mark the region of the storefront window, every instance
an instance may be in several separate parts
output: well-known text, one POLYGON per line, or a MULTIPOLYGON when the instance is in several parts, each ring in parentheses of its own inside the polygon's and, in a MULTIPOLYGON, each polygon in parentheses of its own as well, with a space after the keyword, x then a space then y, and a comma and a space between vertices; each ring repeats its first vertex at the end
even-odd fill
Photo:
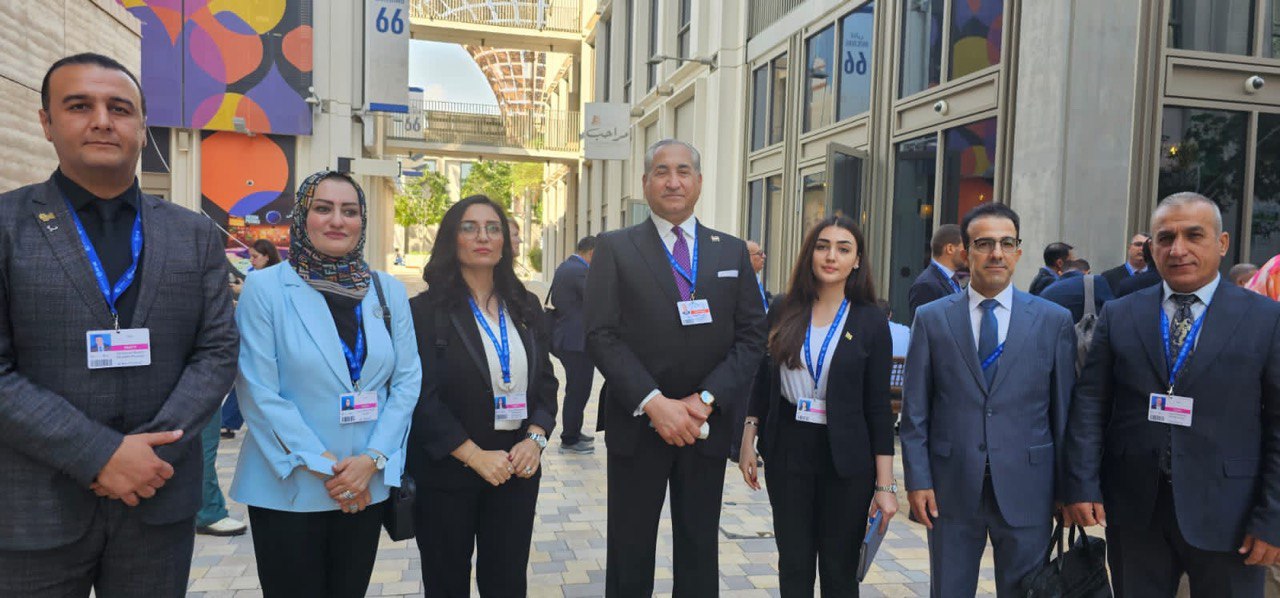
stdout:
POLYGON ((980 204, 992 201, 994 195, 997 125, 995 117, 971 124, 947 130, 944 139, 944 174, 940 221, 944 223, 958 223, 963 215, 980 204))
POLYGON ((1250 262, 1260 266, 1272 257, 1280 253, 1280 114, 1261 113, 1259 117, 1255 158, 1254 194, 1251 213, 1251 241, 1250 262))
POLYGON ((783 141, 785 123, 785 113, 787 82, 788 58, 786 54, 772 60, 772 87, 770 111, 769 145, 783 141))
POLYGON ((821 171, 802 176, 802 211, 801 236, 807 234, 809 230, 826 216, 826 173, 821 171))
POLYGON ((834 82, 834 43, 835 33, 834 26, 829 26, 810 38, 806 42, 806 75, 805 106, 803 129, 804 133, 831 124, 833 120, 833 112, 831 98, 834 82))
POLYGON ((768 86, 769 78, 768 65, 754 69, 752 77, 752 110, 751 149, 757 150, 765 146, 768 132, 767 122, 768 114, 768 86))
POLYGON ((902 28, 902 63, 900 69, 900 84, 899 97, 906 97, 938 85, 941 80, 942 32, 945 0, 902 0, 904 6, 902 28))
POLYGON ((1255 0, 1171 0, 1168 42, 1170 48, 1242 55, 1252 55, 1253 41, 1255 0))
POLYGON ((932 235, 935 198, 937 135, 932 134, 903 142, 897 146, 894 187, 892 203, 890 298, 892 311, 900 316, 899 322, 909 323, 908 290, 915 278, 927 264, 930 256, 929 243, 932 235))
POLYGON ((961 0, 952 2, 951 34, 950 79, 956 79, 1000 63, 1002 43, 1002 24, 1004 0, 961 0))
MULTIPOLYGON (((1178 192, 1191 191, 1199 193, 1216 202, 1222 211, 1224 229, 1234 241, 1240 239, 1241 202, 1243 198, 1246 163, 1247 113, 1240 112, 1172 107, 1166 107, 1163 113, 1160 171, 1158 185, 1158 199, 1178 192)), ((1239 252, 1239 243, 1232 241, 1228 255, 1223 262, 1224 269, 1236 263, 1239 252)))
POLYGON ((840 24, 841 36, 839 96, 837 111, 837 119, 842 120, 869 110, 873 55, 874 1, 842 18, 840 24))

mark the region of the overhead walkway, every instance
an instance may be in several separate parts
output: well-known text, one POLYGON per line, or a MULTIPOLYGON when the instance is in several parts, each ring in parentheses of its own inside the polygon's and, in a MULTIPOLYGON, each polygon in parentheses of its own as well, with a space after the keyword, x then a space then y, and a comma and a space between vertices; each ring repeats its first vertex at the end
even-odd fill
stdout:
POLYGON ((580 54, 582 38, 582 0, 411 0, 410 5, 411 38, 468 45, 572 54, 580 54))
POLYGON ((468 159, 482 158, 505 161, 554 161, 576 164, 581 156, 580 117, 578 112, 546 110, 518 113, 492 105, 426 101, 411 107, 409 113, 402 115, 386 115, 385 141, 387 150, 468 159))

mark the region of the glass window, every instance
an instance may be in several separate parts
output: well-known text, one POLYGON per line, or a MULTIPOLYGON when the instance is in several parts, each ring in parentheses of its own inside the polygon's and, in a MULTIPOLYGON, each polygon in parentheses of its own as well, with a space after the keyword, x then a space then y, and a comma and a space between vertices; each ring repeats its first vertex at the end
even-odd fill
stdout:
POLYGON ((871 66, 873 55, 874 2, 870 2, 843 18, 840 23, 841 35, 841 73, 839 83, 839 98, 837 110, 837 119, 841 120, 870 110, 871 66))
POLYGON ((938 85, 941 81, 942 34, 944 8, 944 0, 902 0, 904 5, 902 29, 902 58, 899 97, 906 97, 938 85))
MULTIPOLYGON (((1266 20, 1267 30, 1267 35, 1263 38, 1268 41, 1270 56, 1274 58, 1280 58, 1280 0, 1273 0, 1272 5, 1272 13, 1270 18, 1266 20)), ((1266 48, 1263 53, 1266 54, 1266 48)))
POLYGON ((831 98, 834 73, 834 41, 835 33, 834 26, 829 26, 806 41, 806 79, 804 123, 803 130, 805 132, 831 124, 833 120, 831 98))
POLYGON ((959 223, 961 217, 979 204, 992 201, 994 193, 997 125, 995 117, 971 124, 946 130, 944 141, 944 171, 940 223, 959 223))
MULTIPOLYGON (((1224 229, 1232 239, 1240 239, 1241 202, 1243 197, 1246 154, 1247 113, 1174 107, 1165 107, 1163 115, 1160 174, 1158 184, 1158 199, 1177 192, 1194 191, 1214 200, 1222 210, 1224 229)), ((1238 261, 1240 244, 1233 242, 1223 264, 1224 270, 1238 261)))
POLYGON ((690 51, 691 13, 691 0, 680 0, 679 9, 679 27, 677 35, 678 56, 683 57, 690 57, 690 51))
POLYGON ((763 232, 764 216, 764 179, 758 179, 749 183, 748 196, 746 239, 761 242, 763 232))
POLYGON ((805 235, 819 222, 827 216, 826 191, 826 172, 819 171, 811 174, 802 175, 802 207, 801 238, 805 235))
POLYGON ((600 91, 597 95, 607 102, 610 95, 611 75, 610 37, 611 31, 610 22, 606 20, 602 22, 597 43, 597 66, 602 72, 602 86, 600 91))
POLYGON ((931 254, 929 244, 933 230, 934 196, 936 173, 937 136, 931 134, 900 143, 897 148, 893 197, 891 239, 890 301, 892 312, 903 315, 909 322, 908 290, 913 281, 928 263, 931 254))
MULTIPOLYGON (((661 24, 659 20, 659 0, 650 0, 650 10, 648 43, 649 57, 652 58, 658 53, 658 48, 659 32, 661 28, 661 24)), ((657 82, 658 64, 651 62, 647 64, 647 80, 648 90, 655 89, 657 82)))
POLYGON ((830 172, 830 183, 831 213, 848 216, 853 219, 861 226, 865 227, 867 223, 863 220, 864 212, 861 199, 862 173, 862 159, 854 155, 849 154, 832 147, 831 151, 830 172))
POLYGON ((1252 55, 1254 0, 1171 0, 1168 34, 1168 43, 1171 48, 1242 55, 1252 55))
POLYGON ((1251 218, 1252 224, 1250 262, 1260 266, 1272 257, 1280 253, 1280 114, 1261 113, 1258 124, 1254 188, 1251 218))
POLYGON ((1004 0, 966 0, 952 2, 950 72, 950 79, 955 79, 1000 63, 1002 43, 1002 24, 1004 0))
POLYGON ((143 151, 141 159, 143 172, 160 173, 170 173, 168 163, 170 156, 170 129, 163 127, 148 127, 149 142, 143 151))
POLYGON ((632 98, 631 94, 632 74, 633 45, 632 16, 632 5, 630 0, 623 0, 620 6, 624 12, 625 26, 624 61, 624 88, 623 86, 624 101, 629 103, 632 98))
POLYGON ((771 67, 772 77, 769 124, 770 128, 768 144, 780 143, 784 136, 788 62, 788 58, 785 54, 773 60, 771 67))
POLYGON ((766 145, 768 106, 769 97, 768 92, 769 74, 767 65, 754 69, 752 77, 752 113, 751 150, 758 150, 766 145))

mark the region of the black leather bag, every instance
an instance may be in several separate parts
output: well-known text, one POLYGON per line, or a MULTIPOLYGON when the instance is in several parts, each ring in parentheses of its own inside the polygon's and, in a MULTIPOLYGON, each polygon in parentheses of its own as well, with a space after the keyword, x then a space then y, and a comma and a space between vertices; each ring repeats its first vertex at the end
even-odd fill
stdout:
MULTIPOLYGON (((416 483, 407 473, 403 472, 399 488, 392 487, 390 496, 384 507, 383 526, 392 540, 399 541, 413 538, 415 534, 413 513, 416 496, 416 483)), ((372 272, 375 290, 379 301, 380 311, 379 317, 382 319, 390 337, 394 339, 390 323, 391 317, 377 272, 372 272)), ((389 377, 387 384, 390 393, 391 380, 389 377)))
POLYGON ((1112 598, 1106 566, 1106 543, 1104 539, 1087 535, 1081 526, 1072 525, 1066 550, 1063 544, 1063 530, 1061 522, 1056 522, 1046 557, 1047 562, 1022 580, 1020 584, 1021 595, 1027 598, 1112 598))

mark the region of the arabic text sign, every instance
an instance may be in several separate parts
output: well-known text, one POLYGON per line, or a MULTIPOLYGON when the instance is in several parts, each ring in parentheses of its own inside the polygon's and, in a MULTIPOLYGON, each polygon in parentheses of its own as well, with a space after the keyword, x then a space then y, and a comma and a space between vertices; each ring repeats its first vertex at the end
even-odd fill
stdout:
POLYGON ((631 158, 630 105, 625 103, 592 102, 585 105, 584 146, 586 159, 623 160, 631 158))

